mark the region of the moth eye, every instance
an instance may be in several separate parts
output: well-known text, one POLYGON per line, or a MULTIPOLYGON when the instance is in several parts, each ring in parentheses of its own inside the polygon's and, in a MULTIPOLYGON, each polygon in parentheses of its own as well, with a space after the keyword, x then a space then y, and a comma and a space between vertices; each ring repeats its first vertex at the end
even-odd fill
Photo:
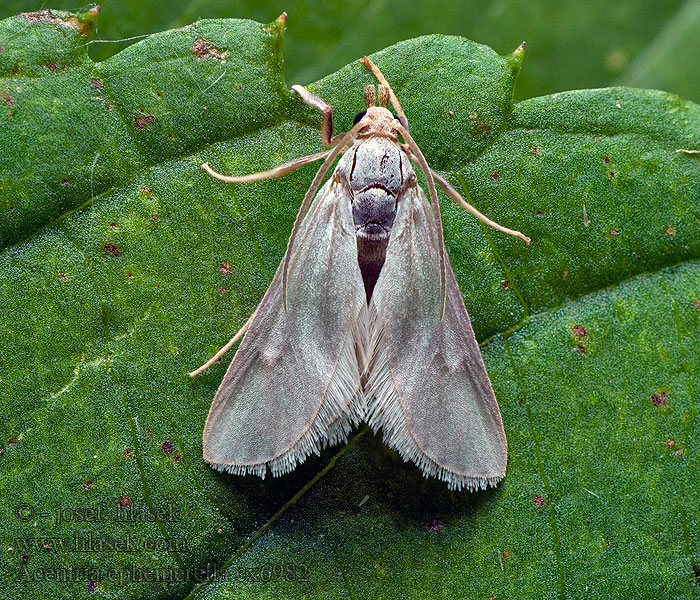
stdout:
POLYGON ((359 113, 354 117, 353 126, 357 124, 366 114, 366 111, 362 111, 364 112, 359 113))

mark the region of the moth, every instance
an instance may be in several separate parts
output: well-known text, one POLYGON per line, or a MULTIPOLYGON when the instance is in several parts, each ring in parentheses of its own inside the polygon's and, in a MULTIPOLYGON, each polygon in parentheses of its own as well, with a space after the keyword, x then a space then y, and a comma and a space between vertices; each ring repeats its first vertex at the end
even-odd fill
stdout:
POLYGON ((305 196, 292 229, 285 255, 259 306, 237 334, 213 358, 189 375, 194 376, 218 360, 239 338, 244 337, 211 404, 203 435, 203 458, 215 468, 235 474, 283 475, 326 446, 345 441, 352 428, 364 421, 405 459, 414 462, 426 476, 438 477, 452 489, 482 489, 504 478, 508 448, 499 409, 460 291, 447 256, 435 182, 453 199, 488 225, 529 242, 525 235, 496 224, 465 202, 448 181, 429 168, 422 153, 410 135, 408 120, 395 94, 375 64, 366 57, 361 60, 379 80, 377 107, 375 85, 364 88, 365 108, 348 133, 332 136, 332 108, 298 84, 291 89, 307 104, 323 112, 321 138, 328 150, 288 162, 268 171, 242 176, 222 176, 205 163, 201 167, 218 180, 240 183, 279 177, 313 161, 325 159, 305 196), (417 163, 425 175, 430 201, 419 185, 411 163, 417 163), (328 169, 342 155, 328 182, 321 185, 328 169), (387 108, 390 101, 397 115, 387 108))

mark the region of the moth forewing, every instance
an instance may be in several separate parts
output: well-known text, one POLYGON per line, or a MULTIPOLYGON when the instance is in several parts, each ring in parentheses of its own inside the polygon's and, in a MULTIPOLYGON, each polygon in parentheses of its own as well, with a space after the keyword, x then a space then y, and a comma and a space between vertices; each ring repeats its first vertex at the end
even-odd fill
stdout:
POLYGON ((285 312, 282 300, 282 264, 278 269, 214 398, 205 427, 203 442, 205 460, 218 469, 237 474, 254 473, 264 477, 268 466, 274 475, 285 474, 312 453, 317 453, 325 446, 345 439, 353 424, 358 423, 365 411, 355 350, 358 313, 366 302, 358 265, 354 229, 348 201, 338 197, 342 190, 331 181, 321 191, 299 233, 298 242, 290 248, 288 306, 285 312))
POLYGON ((494 485, 504 476, 507 457, 506 441, 499 410, 461 295, 448 260, 446 258, 446 279, 447 293, 444 317, 440 319, 441 302, 439 246, 443 243, 424 192, 414 185, 401 197, 384 264, 370 304, 370 312, 373 325, 373 357, 365 390, 368 397, 368 422, 375 431, 382 429, 385 443, 419 466, 426 476, 434 476, 446 482, 450 488, 472 490, 494 485))

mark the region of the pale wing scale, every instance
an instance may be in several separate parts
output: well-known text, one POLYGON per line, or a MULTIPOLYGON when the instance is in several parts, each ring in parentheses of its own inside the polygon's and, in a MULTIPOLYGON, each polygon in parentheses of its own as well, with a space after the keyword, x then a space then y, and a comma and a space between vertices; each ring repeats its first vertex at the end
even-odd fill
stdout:
POLYGON ((374 430, 382 429, 384 442, 398 451, 403 458, 417 464, 426 476, 434 476, 446 482, 451 489, 482 489, 495 484, 504 476, 507 457, 506 441, 499 410, 459 289, 448 261, 446 272, 447 297, 444 318, 440 321, 440 288, 439 239, 426 196, 419 187, 411 187, 399 200, 396 219, 392 229, 385 262, 370 304, 370 329, 372 333, 372 357, 367 369, 365 391, 368 401, 367 421, 374 430))
POLYGON ((303 223, 289 263, 286 313, 282 301, 282 265, 278 269, 214 398, 204 430, 204 459, 216 468, 236 474, 253 473, 264 477, 268 465, 275 476, 291 471, 311 453, 318 454, 323 447, 346 439, 351 428, 362 420, 366 409, 356 354, 359 314, 366 300, 358 264, 355 235, 349 200, 341 186, 331 180, 321 189, 303 223))

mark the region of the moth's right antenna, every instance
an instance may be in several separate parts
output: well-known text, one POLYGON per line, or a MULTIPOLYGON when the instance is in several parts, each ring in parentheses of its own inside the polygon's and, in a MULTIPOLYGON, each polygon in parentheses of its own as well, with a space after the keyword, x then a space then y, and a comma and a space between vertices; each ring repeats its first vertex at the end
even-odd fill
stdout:
POLYGON ((385 86, 388 90, 389 96, 396 112, 400 122, 407 131, 409 128, 407 118, 396 95, 384 76, 377 66, 366 56, 361 59, 364 65, 373 73, 380 84, 380 99, 381 97, 381 86, 385 86))

